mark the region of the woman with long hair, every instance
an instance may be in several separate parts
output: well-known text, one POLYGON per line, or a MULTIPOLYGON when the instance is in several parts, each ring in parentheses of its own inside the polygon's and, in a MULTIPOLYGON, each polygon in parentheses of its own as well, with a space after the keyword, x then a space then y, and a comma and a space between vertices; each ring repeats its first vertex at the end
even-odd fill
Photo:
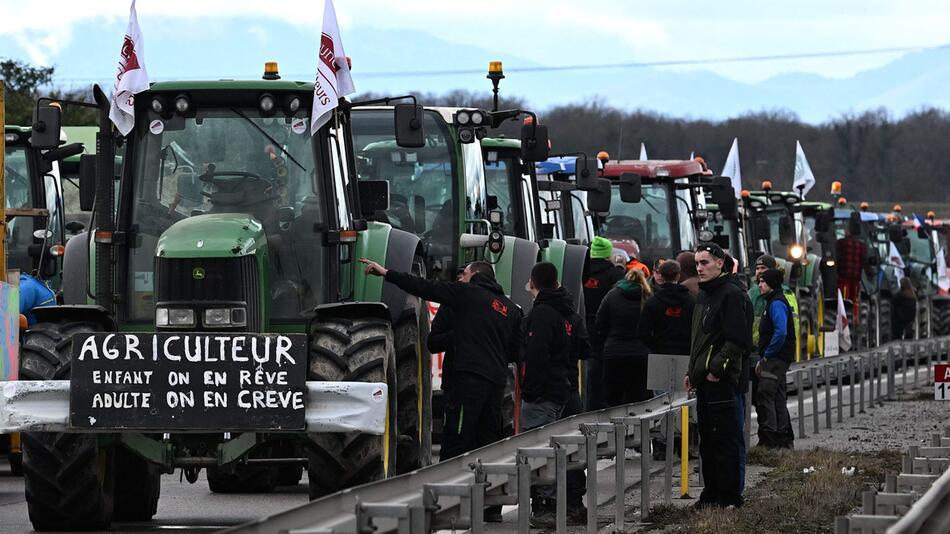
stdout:
POLYGON ((609 407, 649 399, 651 393, 646 389, 648 348, 639 336, 639 323, 644 303, 652 293, 650 285, 644 272, 639 269, 629 269, 622 280, 606 295, 597 312, 595 327, 597 333, 604 341, 602 354, 604 366, 606 400, 609 407))

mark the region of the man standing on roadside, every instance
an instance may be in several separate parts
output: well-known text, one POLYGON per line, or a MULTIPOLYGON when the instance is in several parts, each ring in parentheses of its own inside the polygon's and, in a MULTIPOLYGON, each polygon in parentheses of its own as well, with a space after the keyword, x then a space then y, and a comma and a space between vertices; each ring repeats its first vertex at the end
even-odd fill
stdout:
POLYGON ((768 269, 759 277, 758 284, 762 294, 767 300, 767 306, 760 320, 758 348, 759 357, 755 370, 758 380, 755 404, 758 421, 759 445, 772 448, 793 448, 793 434, 786 402, 786 372, 793 361, 795 348, 793 318, 790 307, 782 291, 782 273, 776 269, 768 269))
POLYGON ((749 350, 751 327, 747 313, 747 296, 723 269, 725 254, 717 244, 708 243, 697 246, 695 254, 700 292, 693 316, 689 370, 684 380, 685 387, 696 391, 704 481, 705 486, 696 506, 700 508, 712 507, 741 506, 743 501, 740 492, 740 439, 736 392, 744 362, 749 350))

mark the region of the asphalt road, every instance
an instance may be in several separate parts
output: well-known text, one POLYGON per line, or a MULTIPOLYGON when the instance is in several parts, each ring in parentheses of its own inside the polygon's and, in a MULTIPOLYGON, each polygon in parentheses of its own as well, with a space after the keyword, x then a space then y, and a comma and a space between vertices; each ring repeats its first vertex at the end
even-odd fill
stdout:
MULTIPOLYGON (((284 487, 271 494, 225 495, 210 493, 203 470, 199 479, 194 485, 180 479, 178 474, 163 476, 158 512, 151 522, 114 524, 109 532, 143 533, 148 532, 211 532, 278 512, 308 502, 308 493, 305 473, 301 484, 294 487, 284 487)), ((0 532, 7 533, 33 532, 29 519, 22 478, 12 476, 6 458, 0 455, 0 532)))

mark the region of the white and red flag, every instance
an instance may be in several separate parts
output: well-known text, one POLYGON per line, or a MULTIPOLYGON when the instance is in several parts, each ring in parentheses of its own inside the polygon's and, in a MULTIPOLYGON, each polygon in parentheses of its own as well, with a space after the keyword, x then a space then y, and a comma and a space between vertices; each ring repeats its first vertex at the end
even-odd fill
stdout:
POLYGON ((850 327, 844 302, 841 290, 838 288, 837 295, 837 304, 836 327, 839 338, 839 346, 842 351, 850 350, 852 344, 851 339, 850 327))
POLYGON ((333 111, 338 105, 339 99, 355 92, 349 66, 342 43, 334 7, 331 0, 326 0, 323 18, 318 67, 314 87, 313 108, 311 118, 311 134, 315 134, 321 127, 329 121, 333 111))
POLYGON ((127 135, 132 129, 134 125, 134 95, 149 88, 149 81, 144 60, 144 43, 138 22, 135 1, 131 3, 129 22, 121 48, 116 79, 112 93, 109 117, 123 136, 127 135))

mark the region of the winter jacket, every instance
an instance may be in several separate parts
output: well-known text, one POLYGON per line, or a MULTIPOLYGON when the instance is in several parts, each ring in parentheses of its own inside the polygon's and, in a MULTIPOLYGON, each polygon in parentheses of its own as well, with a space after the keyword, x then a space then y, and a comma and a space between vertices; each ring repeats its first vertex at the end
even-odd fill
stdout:
POLYGON ((384 278, 408 293, 429 301, 437 302, 452 309, 452 352, 451 373, 475 373, 499 385, 505 385, 509 361, 516 361, 520 346, 521 311, 504 293, 500 285, 493 279, 481 273, 474 274, 469 283, 432 281, 410 274, 389 270, 384 278))
POLYGON ((795 362, 795 341, 794 316, 791 311, 791 307, 782 291, 773 291, 767 295, 767 305, 759 323, 758 350, 761 358, 778 358, 789 363, 795 362))
POLYGON ((595 324, 597 335, 604 339, 602 354, 603 359, 628 358, 647 355, 650 351, 640 338, 639 333, 639 322, 641 317, 642 289, 638 283, 627 280, 621 280, 605 297, 597 313, 595 324))
POLYGON ((576 329, 582 318, 574 312, 573 298, 567 290, 563 288, 541 290, 536 297, 532 308, 525 320, 525 336, 523 358, 522 395, 524 400, 530 402, 552 402, 562 405, 566 404, 571 393, 572 375, 576 374, 576 365, 580 342, 575 340, 575 336, 584 334, 576 329))
POLYGON ((676 283, 667 283, 659 286, 657 292, 646 301, 639 325, 640 337, 653 354, 689 354, 693 312, 696 300, 690 293, 687 287, 676 283))
POLYGON ((917 307, 917 299, 899 293, 892 299, 893 315, 893 334, 895 338, 902 339, 907 328, 913 324, 916 317, 917 307))
MULTIPOLYGON (((624 269, 603 258, 599 258, 590 260, 589 274, 584 283, 584 292, 585 318, 588 325, 595 325, 597 312, 605 296, 618 282, 624 278, 624 269)), ((603 339, 597 335, 595 331, 591 331, 591 345, 597 355, 602 348, 603 339)))
POLYGON ((689 379, 692 386, 697 387, 704 383, 708 374, 720 379, 728 380, 738 388, 745 361, 751 348, 751 303, 743 290, 731 274, 724 273, 715 279, 699 284, 700 292, 693 315, 692 332, 689 369, 689 379))

